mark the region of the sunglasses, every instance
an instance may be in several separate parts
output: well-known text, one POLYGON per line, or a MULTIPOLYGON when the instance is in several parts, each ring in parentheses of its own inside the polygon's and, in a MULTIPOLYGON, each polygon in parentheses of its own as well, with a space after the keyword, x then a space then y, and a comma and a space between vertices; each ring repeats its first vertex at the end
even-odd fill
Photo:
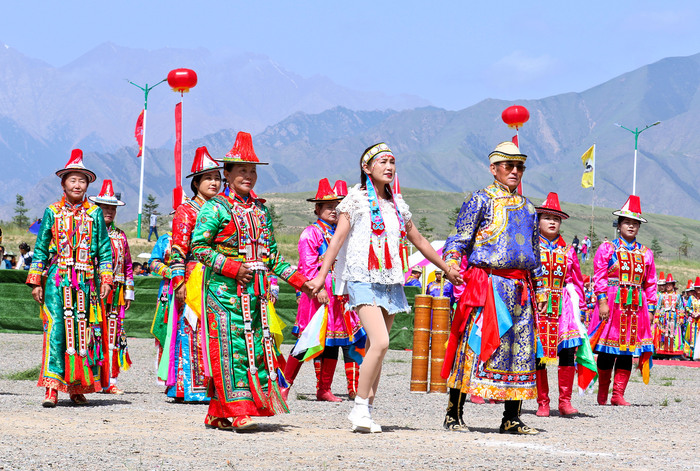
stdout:
POLYGON ((514 168, 518 171, 516 172, 522 173, 525 171, 526 167, 524 164, 520 163, 515 164, 510 162, 500 162, 499 164, 502 168, 508 172, 511 172, 514 168))

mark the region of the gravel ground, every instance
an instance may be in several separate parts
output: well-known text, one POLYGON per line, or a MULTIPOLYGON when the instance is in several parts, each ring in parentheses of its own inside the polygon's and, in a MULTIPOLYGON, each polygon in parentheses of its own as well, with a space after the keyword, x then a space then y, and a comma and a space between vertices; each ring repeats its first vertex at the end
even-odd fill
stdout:
MULTIPOLYGON (((574 396, 573 404, 582 414, 573 418, 535 417, 536 401, 524 403, 523 420, 543 433, 537 436, 506 436, 498 434, 502 405, 465 405, 465 420, 471 428, 469 432, 446 432, 441 428, 447 396, 442 394, 411 394, 409 388, 411 352, 391 351, 386 358, 374 419, 384 427, 383 434, 369 435, 352 434, 346 417, 352 403, 319 403, 305 398, 315 398, 313 368, 304 365, 290 396, 290 414, 259 419, 257 432, 244 434, 204 429, 203 420, 208 406, 170 403, 154 380, 154 346, 151 340, 130 339, 130 353, 135 365, 120 377, 120 387, 127 391, 125 396, 89 395, 90 405, 76 407, 62 394, 56 409, 42 409, 43 392, 34 381, 0 380, 0 469, 183 469, 286 470, 385 469, 432 470, 455 469, 565 469, 579 466, 588 469, 647 469, 652 470, 700 469, 698 438, 700 434, 700 368, 655 366, 650 385, 644 386, 638 373, 634 374, 625 396, 634 407, 597 406, 594 395, 574 396)), ((40 362, 41 335, 0 334, 0 376, 34 367, 40 362)), ((344 373, 339 362, 333 392, 346 399, 344 373)), ((550 387, 556 412, 556 368, 549 367, 550 387)))

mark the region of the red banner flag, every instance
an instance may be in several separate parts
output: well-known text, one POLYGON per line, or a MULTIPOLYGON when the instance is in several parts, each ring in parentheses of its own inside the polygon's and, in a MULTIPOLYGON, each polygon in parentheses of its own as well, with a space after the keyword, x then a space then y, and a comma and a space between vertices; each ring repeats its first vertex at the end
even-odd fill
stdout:
POLYGON ((139 147, 139 151, 136 157, 141 157, 143 150, 143 135, 144 129, 143 130, 144 113, 143 109, 137 119, 135 130, 135 136, 137 143, 139 147))
POLYGON ((181 163, 182 157, 181 149, 182 143, 182 102, 176 104, 175 111, 175 127, 176 137, 174 151, 175 175, 176 183, 173 192, 173 209, 176 209, 182 202, 183 190, 181 184, 181 171, 182 167, 181 163))

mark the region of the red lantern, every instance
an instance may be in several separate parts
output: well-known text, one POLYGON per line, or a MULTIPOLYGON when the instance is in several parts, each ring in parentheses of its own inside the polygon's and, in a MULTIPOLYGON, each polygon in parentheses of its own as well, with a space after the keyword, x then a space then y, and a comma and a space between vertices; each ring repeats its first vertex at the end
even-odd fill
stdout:
POLYGON ((194 70, 182 68, 180 69, 175 69, 169 72, 167 78, 168 83, 173 91, 183 93, 189 92, 189 90, 197 85, 197 76, 194 70))
POLYGON ((516 105, 506 108, 502 113, 502 119, 510 128, 514 128, 517 130, 526 122, 528 121, 530 116, 528 111, 525 107, 516 105))

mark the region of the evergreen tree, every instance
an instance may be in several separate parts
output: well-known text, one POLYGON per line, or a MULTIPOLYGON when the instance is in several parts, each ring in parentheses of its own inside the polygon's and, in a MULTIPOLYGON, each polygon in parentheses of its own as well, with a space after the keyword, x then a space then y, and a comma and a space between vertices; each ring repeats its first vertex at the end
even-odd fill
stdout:
POLYGON ((455 225, 459 215, 461 208, 461 206, 457 206, 459 207, 454 208, 450 214, 448 218, 449 230, 452 231, 455 229, 455 225))
POLYGON ((417 226, 418 231, 427 239, 431 239, 434 231, 434 227, 430 226, 428 222, 427 217, 424 216, 419 219, 417 226))
POLYGON ((15 216, 13 218, 13 223, 17 225, 20 228, 28 228, 30 224, 29 218, 25 215, 29 210, 25 205, 24 199, 22 195, 18 194, 16 196, 16 205, 14 209, 15 216))
POLYGON ((655 257, 660 257, 663 252, 662 248, 659 241, 655 235, 651 242, 650 248, 653 252, 655 257))
POLYGON ((678 249, 679 257, 680 259, 680 256, 688 257, 690 249, 692 249, 693 245, 693 242, 688 238, 687 234, 683 233, 683 238, 680 243, 678 249))
POLYGON ((143 212, 145 216, 146 223, 148 223, 151 215, 159 215, 161 214, 158 210, 159 205, 156 200, 156 197, 151 194, 149 194, 146 201, 143 206, 143 212))
POLYGON ((593 258, 593 256, 600 245, 601 241, 597 235, 597 234, 593 225, 592 223, 589 228, 589 232, 588 236, 591 242, 591 248, 590 246, 589 256, 593 258))
POLYGON ((276 212, 275 204, 269 204, 268 209, 272 222, 274 230, 278 230, 285 227, 282 216, 276 212))

